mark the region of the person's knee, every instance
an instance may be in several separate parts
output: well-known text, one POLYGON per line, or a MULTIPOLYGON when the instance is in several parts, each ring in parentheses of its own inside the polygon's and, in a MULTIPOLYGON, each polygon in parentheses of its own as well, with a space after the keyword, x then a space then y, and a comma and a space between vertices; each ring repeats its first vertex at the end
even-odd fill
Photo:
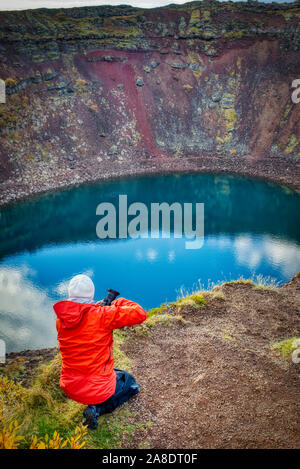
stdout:
POLYGON ((136 381, 134 377, 131 374, 124 370, 118 370, 117 377, 117 387, 116 394, 119 395, 124 393, 126 394, 127 393, 131 396, 136 394, 140 392, 140 386, 136 381))
POLYGON ((130 386, 135 384, 136 382, 134 378, 131 374, 124 370, 123 369, 120 375, 120 379, 125 383, 125 387, 130 387, 130 386))
POLYGON ((134 395, 139 393, 141 388, 140 389, 140 385, 136 382, 130 386, 130 390, 133 396, 134 395))

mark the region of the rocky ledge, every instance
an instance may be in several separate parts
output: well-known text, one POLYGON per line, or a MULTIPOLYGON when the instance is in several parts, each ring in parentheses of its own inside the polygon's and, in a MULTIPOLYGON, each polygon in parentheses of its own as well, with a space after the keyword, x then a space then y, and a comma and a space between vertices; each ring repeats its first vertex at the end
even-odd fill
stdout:
POLYGON ((51 10, 44 9, 1 13, 0 36, 0 76, 6 83, 6 104, 0 104, 0 174, 1 204, 39 192, 109 177, 156 172, 179 171, 229 171, 263 177, 299 188, 300 123, 300 103, 292 99, 294 81, 300 77, 300 55, 299 2, 284 4, 263 4, 256 2, 219 2, 207 0, 146 10, 122 5, 51 10))

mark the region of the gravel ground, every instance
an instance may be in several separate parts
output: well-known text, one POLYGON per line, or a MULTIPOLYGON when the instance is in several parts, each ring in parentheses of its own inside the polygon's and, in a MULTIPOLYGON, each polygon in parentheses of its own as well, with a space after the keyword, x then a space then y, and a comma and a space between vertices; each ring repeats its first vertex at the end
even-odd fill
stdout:
POLYGON ((300 190, 300 161, 290 158, 272 158, 262 159, 252 156, 240 158, 236 157, 227 158, 223 157, 210 157, 158 158, 137 160, 118 163, 111 162, 99 163, 92 159, 88 161, 88 168, 82 168, 79 162, 73 169, 42 166, 37 163, 24 170, 21 178, 13 176, 0 183, 0 206, 25 198, 32 195, 61 189, 86 183, 91 183, 103 180, 148 174, 162 174, 178 172, 220 172, 243 175, 268 180, 300 190))
POLYGON ((274 291, 258 290, 247 284, 231 284, 222 287, 223 298, 210 300, 206 307, 196 310, 190 307, 183 308, 180 313, 188 322, 184 326, 180 322, 168 328, 160 326, 153 328, 150 337, 133 337, 126 345, 125 351, 134 361, 134 373, 141 385, 143 391, 129 404, 142 418, 154 422, 148 434, 142 433, 136 435, 129 447, 138 447, 144 442, 151 448, 171 449, 178 448, 300 448, 299 402, 300 368, 289 359, 279 359, 269 346, 276 341, 299 334, 300 310, 300 277, 282 288, 274 291))

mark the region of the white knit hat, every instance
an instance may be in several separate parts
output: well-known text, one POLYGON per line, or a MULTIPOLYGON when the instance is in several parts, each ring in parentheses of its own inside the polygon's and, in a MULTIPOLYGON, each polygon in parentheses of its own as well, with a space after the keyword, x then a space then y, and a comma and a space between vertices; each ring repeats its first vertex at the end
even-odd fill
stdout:
POLYGON ((95 290, 94 284, 90 277, 86 276, 88 275, 81 274, 73 277, 69 283, 68 290, 69 298, 84 298, 93 299, 95 290))

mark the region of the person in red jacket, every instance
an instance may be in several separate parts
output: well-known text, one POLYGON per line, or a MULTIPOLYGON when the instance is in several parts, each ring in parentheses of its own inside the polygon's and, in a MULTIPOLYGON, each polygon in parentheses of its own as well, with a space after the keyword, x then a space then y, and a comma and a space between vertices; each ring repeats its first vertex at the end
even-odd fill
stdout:
POLYGON ((68 300, 58 301, 53 307, 57 317, 56 325, 58 334, 59 349, 61 354, 62 364, 60 386, 67 396, 76 401, 88 405, 84 412, 84 424, 93 429, 97 428, 97 418, 101 415, 112 411, 140 391, 140 386, 128 372, 114 368, 114 361, 112 352, 113 342, 112 330, 141 323, 146 319, 146 313, 140 305, 123 298, 115 299, 108 307, 94 302, 94 285, 91 279, 85 275, 77 275, 71 279, 68 289, 69 296, 68 300))

